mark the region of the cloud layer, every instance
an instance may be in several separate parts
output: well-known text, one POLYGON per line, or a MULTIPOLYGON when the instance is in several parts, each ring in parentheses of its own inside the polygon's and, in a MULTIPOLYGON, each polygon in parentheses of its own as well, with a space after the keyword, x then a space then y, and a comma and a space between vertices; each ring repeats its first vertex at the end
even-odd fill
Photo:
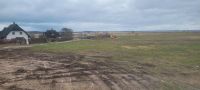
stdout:
POLYGON ((200 0, 0 0, 0 27, 1 29, 5 26, 14 21, 23 27, 28 30, 32 30, 43 31, 47 29, 52 28, 59 29, 63 27, 68 27, 73 29, 76 31, 85 31, 83 30, 92 31, 106 31, 110 30, 115 31, 123 31, 146 30, 171 30, 196 29, 200 29, 200 7, 199 9, 200 0))

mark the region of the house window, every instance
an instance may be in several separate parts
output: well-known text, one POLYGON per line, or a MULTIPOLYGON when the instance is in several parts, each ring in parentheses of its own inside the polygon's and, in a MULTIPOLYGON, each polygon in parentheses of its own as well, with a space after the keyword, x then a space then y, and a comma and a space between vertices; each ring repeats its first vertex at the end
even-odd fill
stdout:
POLYGON ((12 35, 15 35, 15 32, 12 32, 12 35))
POLYGON ((20 35, 22 35, 22 32, 20 32, 20 35))

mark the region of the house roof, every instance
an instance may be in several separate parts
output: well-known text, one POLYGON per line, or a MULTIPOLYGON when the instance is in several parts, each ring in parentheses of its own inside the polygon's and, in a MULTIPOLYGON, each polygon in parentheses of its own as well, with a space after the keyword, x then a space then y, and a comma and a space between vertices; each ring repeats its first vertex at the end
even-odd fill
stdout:
POLYGON ((10 25, 9 26, 4 28, 0 33, 0 39, 2 39, 6 37, 11 31, 21 31, 25 32, 30 38, 30 35, 19 26, 16 24, 14 23, 10 25))

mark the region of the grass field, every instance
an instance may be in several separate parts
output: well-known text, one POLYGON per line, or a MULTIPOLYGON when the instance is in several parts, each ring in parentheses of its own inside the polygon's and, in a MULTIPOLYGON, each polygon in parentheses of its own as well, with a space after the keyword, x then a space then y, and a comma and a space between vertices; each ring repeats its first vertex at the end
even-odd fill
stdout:
POLYGON ((119 36, 115 39, 87 40, 82 40, 69 42, 53 43, 49 43, 41 45, 33 45, 33 47, 16 49, 12 48, 4 49, 0 49, 0 90, 200 90, 200 33, 184 32, 177 33, 137 33, 119 36))
POLYGON ((92 40, 84 40, 67 43, 54 43, 43 45, 36 46, 32 48, 33 51, 59 53, 73 52, 74 53, 84 55, 90 55, 88 56, 95 55, 108 56, 113 57, 108 60, 121 63, 121 66, 128 69, 133 69, 141 68, 144 72, 156 77, 160 79, 160 85, 161 89, 172 90, 172 89, 177 90, 183 90, 200 89, 200 33, 195 33, 183 32, 181 33, 137 33, 132 35, 126 36, 120 36, 116 39, 92 40))

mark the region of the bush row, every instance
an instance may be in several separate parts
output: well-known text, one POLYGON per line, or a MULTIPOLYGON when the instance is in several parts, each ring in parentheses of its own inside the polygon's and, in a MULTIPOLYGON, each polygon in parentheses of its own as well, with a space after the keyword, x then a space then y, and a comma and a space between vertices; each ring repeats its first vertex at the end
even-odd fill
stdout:
POLYGON ((0 44, 6 44, 17 43, 17 40, 16 39, 6 40, 1 39, 0 42, 0 44))

